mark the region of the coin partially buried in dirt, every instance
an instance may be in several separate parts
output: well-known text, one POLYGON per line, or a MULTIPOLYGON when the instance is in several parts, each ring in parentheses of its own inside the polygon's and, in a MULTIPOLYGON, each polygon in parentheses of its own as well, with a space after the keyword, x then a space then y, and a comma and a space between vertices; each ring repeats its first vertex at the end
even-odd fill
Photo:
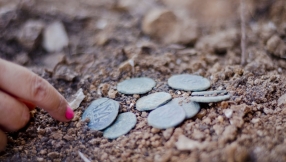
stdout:
POLYGON ((93 130, 100 130, 104 129, 110 125, 116 118, 118 114, 119 108, 119 104, 118 102, 108 98, 101 98, 92 102, 85 111, 82 116, 82 120, 84 120, 89 117, 90 121, 88 124, 88 127, 93 130))
POLYGON ((192 118, 194 116, 200 111, 200 107, 199 103, 191 101, 190 100, 183 97, 179 98, 173 99, 173 101, 178 103, 178 104, 184 108, 186 115, 186 119, 192 118))
POLYGON ((149 115, 147 119, 149 125, 159 129, 165 129, 177 126, 178 125, 185 119, 186 115, 185 111, 182 106, 181 106, 175 101, 173 100, 171 101, 165 105, 162 106, 152 111, 149 115))
POLYGON ((136 103, 136 109, 140 111, 147 111, 152 110, 166 103, 170 100, 172 99, 172 97, 169 93, 163 92, 156 92, 158 93, 154 93, 147 96, 145 96, 139 99, 136 103))
POLYGON ((126 80, 125 80, 117 85, 117 90, 122 93, 125 94, 142 94, 146 93, 152 89, 156 84, 156 83, 153 79, 145 77, 140 77, 142 78, 134 78, 126 80))
POLYGON ((208 89, 210 86, 210 81, 207 79, 203 77, 198 75, 186 74, 181 74, 179 75, 174 75, 168 79, 168 85, 173 88, 175 89, 189 91, 200 91, 208 89))
POLYGON ((136 124, 137 120, 135 114, 134 114, 130 112, 126 112, 126 113, 119 114, 117 118, 113 124, 111 126, 104 130, 103 135, 105 137, 110 139, 114 139, 129 132, 136 124))

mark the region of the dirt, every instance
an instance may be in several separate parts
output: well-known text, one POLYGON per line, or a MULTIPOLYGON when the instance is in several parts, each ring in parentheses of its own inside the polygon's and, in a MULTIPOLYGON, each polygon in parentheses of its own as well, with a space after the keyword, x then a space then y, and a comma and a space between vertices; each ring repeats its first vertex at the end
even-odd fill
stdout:
POLYGON ((78 151, 82 152, 87 158, 93 161, 224 161, 230 162, 251 161, 286 161, 286 116, 285 97, 278 100, 286 91, 285 75, 286 65, 285 55, 286 39, 286 4, 284 0, 245 1, 246 10, 247 60, 245 65, 241 65, 239 1, 230 1, 217 0, 210 2, 206 0, 198 1, 143 0, 135 2, 131 0, 103 0, 35 1, 31 0, 19 1, 1 0, 0 5, 0 57, 25 66, 50 82, 61 93, 68 99, 82 87, 86 98, 75 112, 75 117, 72 122, 64 123, 55 121, 44 110, 37 108, 31 112, 32 118, 26 127, 16 133, 7 133, 9 141, 6 151, 0 154, 0 161, 81 161, 78 151), (200 74, 212 82, 210 90, 226 89, 232 96, 229 100, 217 103, 201 104, 202 110, 193 118, 187 120, 178 127, 160 131, 147 125, 148 112, 138 112, 134 106, 141 95, 123 95, 116 91, 116 84, 127 78, 144 76, 152 78, 158 83, 149 94, 162 91, 171 93, 174 98, 190 95, 190 93, 171 89, 167 84, 167 80, 171 75, 181 73, 200 74), (86 125, 87 121, 81 121, 81 115, 91 101, 104 96, 112 98, 120 103, 120 112, 134 112, 139 123, 126 135, 113 140, 102 138, 102 132, 89 130, 86 125), (25 37, 18 38, 18 34, 26 23, 32 20, 36 20, 45 27, 57 20, 62 22, 69 38, 69 45, 58 52, 49 53, 41 46, 42 36, 38 30, 25 37), (150 9, 163 10, 163 17, 158 13, 149 21, 143 21, 150 9), (190 146, 181 146, 185 142, 190 143, 190 146), (142 30, 142 26, 147 26, 147 32, 142 30), (171 25, 165 28, 164 24, 171 25), (27 38, 29 42, 22 41, 27 38))

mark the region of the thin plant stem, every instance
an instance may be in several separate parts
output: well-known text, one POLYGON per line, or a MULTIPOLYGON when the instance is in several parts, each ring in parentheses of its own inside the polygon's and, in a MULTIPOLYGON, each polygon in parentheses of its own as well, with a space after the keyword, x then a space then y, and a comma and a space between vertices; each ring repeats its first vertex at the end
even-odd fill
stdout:
POLYGON ((245 27, 246 29, 245 18, 245 0, 240 0, 240 12, 241 28, 241 65, 245 65, 246 63, 246 58, 247 60, 246 55, 246 31, 245 27))

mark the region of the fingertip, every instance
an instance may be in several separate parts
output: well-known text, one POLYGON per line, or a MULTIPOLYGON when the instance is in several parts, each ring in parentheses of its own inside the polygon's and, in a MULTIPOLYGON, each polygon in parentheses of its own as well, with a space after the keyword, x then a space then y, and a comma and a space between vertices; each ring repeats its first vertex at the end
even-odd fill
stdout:
POLYGON ((67 102, 63 97, 64 96, 60 96, 60 98, 58 102, 60 102, 60 104, 56 107, 48 109, 47 110, 52 117, 59 121, 63 122, 67 122, 73 119, 74 115, 74 114, 73 110, 72 110, 67 102))
POLYGON ((67 120, 72 120, 74 116, 74 112, 69 105, 68 105, 66 109, 66 111, 65 116, 67 120))

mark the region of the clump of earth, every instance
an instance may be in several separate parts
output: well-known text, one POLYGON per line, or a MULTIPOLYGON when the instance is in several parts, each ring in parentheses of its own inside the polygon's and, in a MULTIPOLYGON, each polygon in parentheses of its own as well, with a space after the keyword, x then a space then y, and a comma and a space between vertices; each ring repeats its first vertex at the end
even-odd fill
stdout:
POLYGON ((240 1, 205 0, 199 1, 144 0, 140 1, 120 0, 78 1, 74 0, 64 1, 38 1, 2 0, 0 4, 0 57, 24 66, 28 68, 47 80, 72 103, 75 96, 82 92, 85 96, 82 102, 76 100, 75 117, 69 124, 56 121, 40 108, 33 110, 29 124, 18 132, 8 133, 8 145, 5 152, 0 153, 0 161, 82 161, 83 156, 92 161, 260 161, 285 161, 286 147, 285 135, 286 123, 285 79, 286 62, 285 58, 286 40, 286 19, 285 0, 245 1, 245 8, 247 57, 245 65, 241 65, 241 57, 240 38, 241 34, 239 8, 240 1), (178 74, 186 74, 199 75, 210 80, 210 86, 206 91, 217 91, 226 90, 230 95, 229 99, 221 102, 200 104, 200 109, 198 113, 175 127, 160 129, 148 125, 149 111, 139 111, 136 107, 137 101, 144 96, 160 92, 169 93, 172 98, 191 96, 191 92, 171 88, 168 84, 168 78, 178 74), (119 103, 118 114, 134 114, 137 122, 130 132, 115 139, 107 139, 102 132, 88 128, 89 120, 82 120, 83 113, 92 102, 100 98, 109 98, 119 103), (155 87, 144 94, 123 94, 118 92, 117 85, 125 80, 140 77, 152 78, 156 83, 155 87))

